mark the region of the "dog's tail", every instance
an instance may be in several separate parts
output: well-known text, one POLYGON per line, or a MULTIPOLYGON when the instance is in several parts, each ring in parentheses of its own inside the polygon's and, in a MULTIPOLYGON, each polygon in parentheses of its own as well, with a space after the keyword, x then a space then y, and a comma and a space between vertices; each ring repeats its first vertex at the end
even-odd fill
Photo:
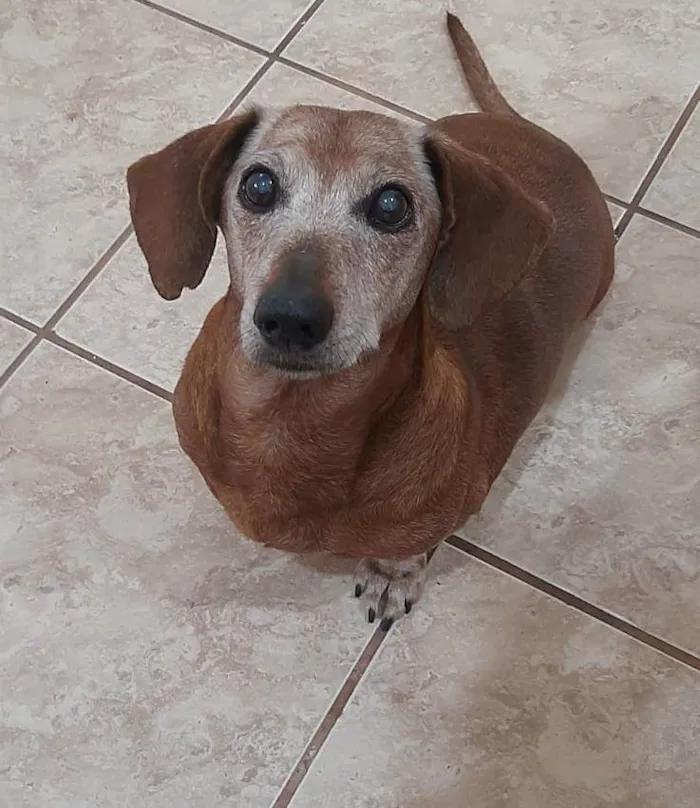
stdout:
POLYGON ((475 100, 483 112, 517 115, 517 113, 504 98, 492 77, 474 41, 457 16, 447 11, 447 28, 458 59, 467 82, 475 100))

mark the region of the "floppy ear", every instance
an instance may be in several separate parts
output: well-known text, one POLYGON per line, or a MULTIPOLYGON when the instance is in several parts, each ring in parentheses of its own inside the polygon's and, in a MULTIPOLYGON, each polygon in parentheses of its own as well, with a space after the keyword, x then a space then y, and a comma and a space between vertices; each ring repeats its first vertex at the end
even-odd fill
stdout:
POLYGON ((195 288, 200 284, 208 267, 215 247, 220 203, 224 183, 245 140, 258 123, 259 114, 254 110, 228 120, 190 132, 157 153, 147 155, 129 167, 127 174, 131 217, 138 242, 146 258, 152 282, 161 296, 169 300, 179 297, 184 287, 195 288))
POLYGON ((442 204, 443 215, 440 239, 428 280, 429 303, 433 316, 450 329, 468 328, 486 310, 516 286, 536 265, 554 229, 554 220, 546 206, 529 195, 504 172, 484 157, 464 149, 446 138, 430 136, 425 147, 442 204))

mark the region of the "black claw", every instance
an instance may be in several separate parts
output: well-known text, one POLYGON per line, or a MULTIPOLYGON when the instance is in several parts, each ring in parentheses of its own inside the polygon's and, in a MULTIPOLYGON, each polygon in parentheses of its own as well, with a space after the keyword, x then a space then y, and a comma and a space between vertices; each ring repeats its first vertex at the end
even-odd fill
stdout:
POLYGON ((374 609, 370 608, 368 611, 368 622, 370 623, 374 623, 376 617, 376 613, 374 609))
POLYGON ((355 587, 354 594, 356 598, 358 598, 362 595, 363 589, 362 585, 358 583, 355 587))
POLYGON ((385 632, 388 632, 394 622, 393 618, 384 617, 380 624, 380 629, 385 632))
POLYGON ((409 600, 405 600, 404 609, 405 607, 405 613, 408 614, 410 613, 413 607, 413 603, 409 600))

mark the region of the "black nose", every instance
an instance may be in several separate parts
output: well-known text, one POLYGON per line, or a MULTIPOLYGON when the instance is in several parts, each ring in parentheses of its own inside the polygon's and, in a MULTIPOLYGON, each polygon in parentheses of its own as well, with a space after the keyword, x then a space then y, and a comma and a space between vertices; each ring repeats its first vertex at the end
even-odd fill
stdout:
POLYGON ((302 244, 286 255, 278 278, 259 299, 254 314, 254 323, 270 346, 284 350, 294 349, 309 350, 319 344, 327 337, 332 325, 334 313, 331 303, 320 287, 320 277, 323 260, 317 248, 310 244, 302 244))
POLYGON ((333 309, 325 297, 319 294, 304 294, 302 289, 300 295, 282 294, 274 288, 261 297, 255 309, 254 318, 255 324, 267 342, 274 347, 282 349, 294 348, 304 350, 309 350, 322 342, 330 331, 333 319, 333 309))

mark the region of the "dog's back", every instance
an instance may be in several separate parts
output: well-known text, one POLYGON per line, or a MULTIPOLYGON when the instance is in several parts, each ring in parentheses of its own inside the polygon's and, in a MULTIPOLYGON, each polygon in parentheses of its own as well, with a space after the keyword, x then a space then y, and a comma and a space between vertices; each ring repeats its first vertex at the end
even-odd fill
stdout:
POLYGON ((586 164, 566 143, 519 115, 504 98, 490 74, 474 42, 457 17, 447 13, 447 27, 465 78, 483 113, 449 116, 435 123, 437 128, 466 149, 484 156, 516 180, 522 188, 549 208, 554 218, 554 231, 536 270, 484 316, 478 327, 461 333, 458 341, 483 400, 484 428, 482 439, 494 477, 511 453, 515 442, 542 404, 560 364, 570 335, 606 294, 614 273, 614 234, 609 212, 601 191, 586 164))
POLYGON ((604 296, 612 280, 614 265, 614 235, 608 209, 599 187, 585 163, 568 144, 524 118, 508 103, 492 77, 473 39, 456 16, 447 12, 447 27, 456 55, 473 96, 483 114, 450 116, 439 121, 437 125, 452 138, 466 147, 489 158, 515 178, 525 189, 547 204, 556 217, 560 236, 564 233, 573 239, 582 231, 588 234, 589 240, 599 246, 604 267, 597 294, 592 301, 591 310, 604 296))

